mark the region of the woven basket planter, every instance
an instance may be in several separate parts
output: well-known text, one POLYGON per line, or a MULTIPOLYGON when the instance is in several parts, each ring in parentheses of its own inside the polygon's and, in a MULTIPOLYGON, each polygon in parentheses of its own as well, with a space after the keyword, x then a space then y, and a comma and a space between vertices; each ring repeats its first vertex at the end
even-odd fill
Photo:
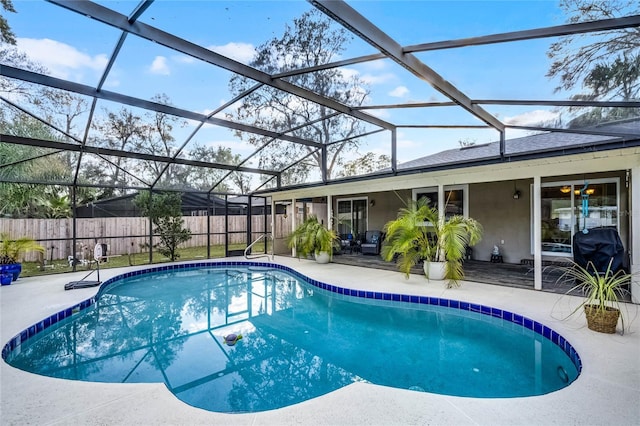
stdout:
POLYGON ((603 333, 613 334, 616 332, 616 328, 620 314, 620 312, 617 308, 607 307, 605 311, 601 311, 596 305, 585 305, 584 309, 587 321, 588 328, 595 331, 603 333))

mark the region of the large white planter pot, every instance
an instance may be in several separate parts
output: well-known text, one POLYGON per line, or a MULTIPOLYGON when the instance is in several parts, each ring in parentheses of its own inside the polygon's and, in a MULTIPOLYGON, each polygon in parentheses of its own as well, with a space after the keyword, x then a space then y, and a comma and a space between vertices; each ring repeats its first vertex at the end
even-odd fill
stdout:
POLYGON ((329 263, 330 259, 330 254, 327 252, 322 251, 324 252, 319 252, 315 253, 315 259, 317 263, 324 264, 329 263))
POLYGON ((424 261, 423 267, 425 274, 429 280, 444 280, 446 269, 445 271, 446 262, 432 262, 424 261))

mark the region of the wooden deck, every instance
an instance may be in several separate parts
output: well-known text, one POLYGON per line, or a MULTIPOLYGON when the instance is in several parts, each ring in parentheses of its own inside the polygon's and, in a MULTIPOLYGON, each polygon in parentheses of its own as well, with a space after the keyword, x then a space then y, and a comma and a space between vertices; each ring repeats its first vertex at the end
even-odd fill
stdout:
MULTIPOLYGON (((465 279, 471 281, 513 287, 534 289, 533 265, 501 263, 494 263, 482 261, 469 260, 464 263, 465 279)), ((333 256, 333 262, 341 264, 388 270, 397 270, 396 263, 384 261, 380 256, 356 254, 339 254, 333 256)), ((558 293, 566 293, 572 286, 558 280, 562 274, 558 267, 546 266, 543 269, 543 291, 558 293)), ((422 265, 413 268, 412 273, 423 274, 422 265)))

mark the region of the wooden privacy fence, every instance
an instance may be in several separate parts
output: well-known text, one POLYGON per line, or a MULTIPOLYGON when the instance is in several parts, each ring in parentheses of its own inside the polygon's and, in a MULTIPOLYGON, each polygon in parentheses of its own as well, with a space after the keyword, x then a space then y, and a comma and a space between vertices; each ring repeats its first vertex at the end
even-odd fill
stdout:
MULTIPOLYGON (((0 219, 0 232, 6 232, 13 238, 26 236, 34 239, 47 249, 45 257, 50 260, 65 259, 74 255, 79 258, 88 258, 96 242, 109 244, 109 255, 122 255, 138 253, 146 251, 145 244, 147 244, 150 224, 147 217, 123 217, 119 218, 76 218, 76 233, 77 245, 73 251, 73 219, 0 219)), ((202 247, 207 245, 207 216, 184 216, 184 226, 192 232, 192 238, 180 247, 202 247)), ((246 240, 247 216, 228 216, 229 226, 229 244, 250 244, 246 240)), ((210 216, 211 245, 225 245, 225 216, 210 216)), ((253 216, 252 221, 253 240, 260 234, 270 231, 271 217, 267 216, 267 230, 265 230, 264 216, 253 216)), ((291 219, 277 214, 276 221, 276 236, 283 238, 291 231, 291 219)), ((34 261, 39 260, 38 253, 29 253, 25 260, 34 261)), ((156 237, 154 243, 158 242, 156 237)))

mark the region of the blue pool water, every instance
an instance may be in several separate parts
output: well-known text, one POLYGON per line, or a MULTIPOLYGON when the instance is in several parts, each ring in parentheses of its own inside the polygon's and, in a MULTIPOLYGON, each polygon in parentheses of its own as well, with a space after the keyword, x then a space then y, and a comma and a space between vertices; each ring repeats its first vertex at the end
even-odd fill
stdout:
POLYGON ((34 373, 61 378, 100 382, 163 382, 181 401, 208 410, 222 412, 256 412, 282 407, 313 398, 358 381, 420 391, 471 397, 518 397, 545 394, 569 385, 579 375, 580 359, 567 341, 545 326, 509 312, 452 300, 348 290, 304 279, 301 275, 284 267, 275 268, 208 263, 197 266, 183 265, 130 275, 104 283, 96 297, 33 326, 7 344, 2 355, 10 365, 34 373), (226 345, 223 337, 234 332, 243 336, 234 346, 226 345))

